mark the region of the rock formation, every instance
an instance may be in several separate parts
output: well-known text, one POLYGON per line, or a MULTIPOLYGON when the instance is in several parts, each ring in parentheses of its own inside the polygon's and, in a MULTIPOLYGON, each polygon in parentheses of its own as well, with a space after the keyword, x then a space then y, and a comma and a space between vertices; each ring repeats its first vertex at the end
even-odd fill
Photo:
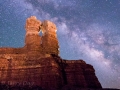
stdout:
POLYGON ((102 88, 100 83, 97 78, 95 74, 95 71, 92 65, 86 64, 85 61, 81 60, 65 60, 59 57, 59 47, 56 32, 56 28, 55 24, 49 21, 45 21, 41 22, 42 21, 37 20, 35 16, 32 16, 26 20, 26 24, 25 27, 26 31, 25 42, 25 46, 21 48, 0 48, 0 62, 1 60, 0 67, 0 82, 3 84, 7 84, 12 86, 17 85, 23 86, 26 85, 39 86, 45 90, 67 90, 70 88, 79 88, 75 90, 80 90, 80 88, 98 88, 102 88), (39 32, 42 32, 42 36, 39 35, 39 32))

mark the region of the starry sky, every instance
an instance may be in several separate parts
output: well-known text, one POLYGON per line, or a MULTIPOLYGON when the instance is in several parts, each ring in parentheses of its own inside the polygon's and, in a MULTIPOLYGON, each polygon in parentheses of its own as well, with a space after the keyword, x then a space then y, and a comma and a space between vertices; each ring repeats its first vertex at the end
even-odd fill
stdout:
POLYGON ((97 72, 95 72, 100 82, 104 88, 119 88, 120 90, 120 0, 0 0, 0 47, 23 47, 24 45, 25 31, 25 23, 27 18, 33 15, 37 17, 40 21, 49 20, 55 23, 57 27, 57 34, 59 42, 60 48, 60 56, 65 59, 74 60, 82 59, 87 63, 93 65, 96 71, 97 72))

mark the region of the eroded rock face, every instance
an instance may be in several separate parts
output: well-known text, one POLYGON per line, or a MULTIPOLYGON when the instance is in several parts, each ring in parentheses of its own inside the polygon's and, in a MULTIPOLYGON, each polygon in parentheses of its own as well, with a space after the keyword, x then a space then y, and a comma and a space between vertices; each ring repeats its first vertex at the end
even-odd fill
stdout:
POLYGON ((26 31, 26 35, 32 35, 33 34, 38 35, 40 30, 41 22, 38 20, 37 19, 35 16, 32 16, 26 20, 26 24, 25 27, 26 31))
POLYGON ((45 21, 41 22, 42 21, 37 20, 35 16, 32 16, 26 20, 26 26, 25 24, 26 33, 25 42, 25 46, 27 50, 28 53, 31 54, 35 53, 35 54, 39 53, 50 54, 54 54, 58 55, 59 54, 58 47, 59 49, 58 42, 56 32, 56 28, 55 24, 49 21, 45 21), (39 35, 39 32, 42 31, 42 36, 39 35))
POLYGON ((42 23, 41 30, 43 31, 42 42, 42 49, 44 50, 41 50, 45 53, 49 54, 53 54, 58 55, 59 53, 58 47, 59 49, 58 41, 56 33, 56 28, 55 24, 49 21, 45 21, 42 23))
POLYGON ((56 32, 56 28, 55 24, 49 21, 46 21, 42 22, 36 19, 36 17, 32 16, 26 20, 26 24, 25 27, 26 31, 25 42, 25 46, 21 48, 0 48, 0 82, 4 84, 5 83, 9 85, 16 86, 14 85, 19 84, 20 86, 24 86, 26 85, 31 86, 35 86, 37 85, 46 90, 68 90, 69 88, 73 88, 78 90, 81 88, 102 88, 95 74, 95 72, 94 68, 90 65, 85 63, 85 61, 81 60, 64 60, 62 59, 58 56, 59 52, 58 48, 59 48, 56 32), (38 35, 41 30, 43 32, 42 36, 38 35))
POLYGON ((75 87, 74 86, 81 88, 79 87, 84 88, 101 88, 101 85, 98 80, 95 74, 95 72, 94 68, 90 65, 85 63, 85 61, 81 60, 63 60, 65 73, 66 77, 66 83, 67 83, 66 85, 70 87, 70 86, 73 87, 71 86, 75 87))

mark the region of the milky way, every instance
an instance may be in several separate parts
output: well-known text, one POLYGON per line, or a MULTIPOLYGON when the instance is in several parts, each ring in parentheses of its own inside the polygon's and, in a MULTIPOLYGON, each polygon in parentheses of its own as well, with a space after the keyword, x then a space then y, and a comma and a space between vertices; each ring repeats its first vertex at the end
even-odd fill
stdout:
POLYGON ((38 19, 42 21, 45 20, 49 20, 55 23, 57 27, 57 32, 60 48, 60 56, 65 59, 73 60, 78 59, 82 59, 86 61, 86 63, 92 64, 96 70, 96 74, 99 80, 104 88, 120 88, 120 0, 0 0, 0 47, 20 47, 24 46, 24 41, 25 31, 24 27, 26 18, 31 17, 29 16, 35 15, 38 19))

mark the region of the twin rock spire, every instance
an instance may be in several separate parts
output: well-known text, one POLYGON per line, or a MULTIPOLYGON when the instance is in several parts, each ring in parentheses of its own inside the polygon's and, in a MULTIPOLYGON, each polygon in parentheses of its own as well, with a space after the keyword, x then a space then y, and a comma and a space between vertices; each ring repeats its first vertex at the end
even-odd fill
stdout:
POLYGON ((26 20, 26 26, 25 24, 26 33, 25 42, 25 46, 30 53, 38 53, 53 54, 57 55, 59 54, 58 47, 59 49, 58 41, 56 33, 56 25, 53 23, 49 21, 45 21, 41 22, 40 20, 36 20, 38 19, 34 16, 32 16, 26 20), (39 35, 39 32, 42 31, 42 36, 39 35))

